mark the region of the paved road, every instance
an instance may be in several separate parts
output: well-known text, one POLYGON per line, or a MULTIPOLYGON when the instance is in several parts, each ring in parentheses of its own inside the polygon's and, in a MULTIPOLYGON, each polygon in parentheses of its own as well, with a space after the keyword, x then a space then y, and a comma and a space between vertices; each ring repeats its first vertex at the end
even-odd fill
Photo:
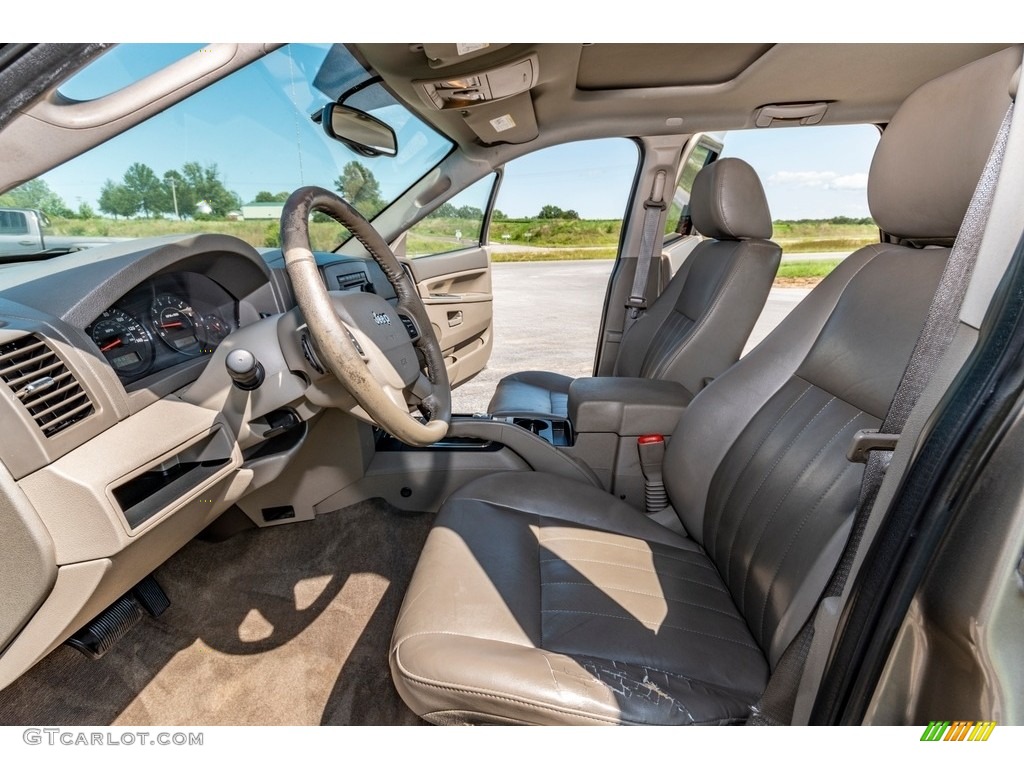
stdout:
MULTIPOLYGON (((610 260, 591 261, 502 263, 493 265, 494 323, 494 349, 487 369, 452 393, 455 413, 484 412, 498 380, 509 373, 529 369, 557 371, 574 377, 591 375, 601 310, 612 264, 610 260)), ((774 289, 752 334, 748 349, 759 341, 808 293, 806 288, 774 289)))

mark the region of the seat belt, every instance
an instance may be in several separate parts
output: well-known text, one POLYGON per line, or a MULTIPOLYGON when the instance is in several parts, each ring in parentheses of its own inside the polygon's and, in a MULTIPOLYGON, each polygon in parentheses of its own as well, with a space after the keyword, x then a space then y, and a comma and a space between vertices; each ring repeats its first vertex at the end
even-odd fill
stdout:
POLYGON ((641 243, 638 255, 631 292, 625 304, 626 312, 623 328, 623 335, 644 313, 648 306, 646 295, 651 265, 660 249, 663 239, 661 235, 661 221, 666 208, 664 200, 664 192, 666 180, 666 172, 660 169, 655 176, 650 197, 645 201, 641 243))
POLYGON ((822 676, 841 611, 841 599, 850 576, 893 450, 911 412, 949 346, 958 325, 960 310, 979 252, 1006 147, 1013 111, 1012 102, 1002 123, 970 203, 907 366, 879 431, 862 431, 856 435, 850 453, 851 460, 867 459, 852 528, 845 548, 811 616, 782 655, 761 698, 753 709, 747 725, 787 725, 792 723, 798 693, 812 694, 822 676), (830 642, 813 643, 816 630, 830 642))

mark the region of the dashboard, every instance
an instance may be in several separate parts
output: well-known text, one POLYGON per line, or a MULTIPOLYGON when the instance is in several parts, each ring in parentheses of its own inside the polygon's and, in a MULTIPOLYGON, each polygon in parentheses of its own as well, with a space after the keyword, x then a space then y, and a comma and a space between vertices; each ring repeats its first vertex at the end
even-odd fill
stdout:
POLYGON ((193 272, 175 272, 148 279, 105 310, 85 329, 123 384, 128 385, 190 359, 212 354, 220 343, 239 326, 239 302, 221 286, 205 275, 193 272))
MULTIPOLYGON (((260 494, 286 494, 291 515, 311 516, 317 499, 276 483, 303 447, 308 423, 352 398, 337 381, 313 368, 302 344, 304 328, 279 251, 260 252, 234 237, 209 233, 118 242, 48 260, 0 265, 0 422, 5 427, 0 452, 0 579, 7 587, 0 618, 0 689, 126 592, 234 504, 247 504, 246 513, 277 521, 283 509, 260 494), (251 393, 233 386, 224 366, 227 355, 242 348, 256 354, 265 373, 264 385, 251 393)), ((394 290, 374 260, 318 252, 316 258, 327 287, 337 291, 372 292, 394 302, 394 290)), ((336 463, 339 473, 360 471, 363 460, 347 465, 345 457, 364 451, 365 430, 352 430, 336 463)))

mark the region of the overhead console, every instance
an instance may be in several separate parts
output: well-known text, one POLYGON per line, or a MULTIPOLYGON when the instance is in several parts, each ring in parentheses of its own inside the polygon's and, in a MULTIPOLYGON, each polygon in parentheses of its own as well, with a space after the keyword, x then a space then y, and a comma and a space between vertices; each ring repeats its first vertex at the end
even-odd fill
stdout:
POLYGON ((464 50, 431 50, 430 46, 423 46, 431 68, 447 70, 433 78, 414 81, 414 88, 426 104, 438 110, 458 110, 469 126, 484 144, 507 143, 524 143, 535 139, 538 134, 536 115, 530 90, 539 83, 539 58, 535 53, 521 55, 491 66, 467 70, 456 66, 462 60, 492 52, 490 44, 475 44, 464 50))

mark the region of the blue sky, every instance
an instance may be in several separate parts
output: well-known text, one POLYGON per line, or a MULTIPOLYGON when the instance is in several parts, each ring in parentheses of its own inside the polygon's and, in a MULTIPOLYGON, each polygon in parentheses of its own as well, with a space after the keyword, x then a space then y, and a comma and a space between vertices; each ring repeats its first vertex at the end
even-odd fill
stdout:
MULTIPOLYGON (((872 126, 823 127, 766 129, 729 132, 724 138, 724 155, 740 157, 752 164, 761 177, 774 219, 826 218, 841 215, 857 218, 869 215, 866 200, 867 170, 880 133, 872 126)), ((639 159, 635 143, 624 139, 608 139, 558 146, 527 155, 508 164, 497 205, 512 218, 535 215, 544 203, 577 210, 584 218, 621 218, 639 159)))
MULTIPOLYGON (((322 47, 297 48, 294 62, 281 54, 271 54, 261 63, 191 98, 186 109, 165 113, 43 177, 71 208, 84 201, 95 207, 101 184, 108 178, 119 180, 129 164, 137 160, 148 164, 160 175, 189 161, 217 164, 227 185, 247 202, 262 190, 276 192, 311 183, 329 187, 343 165, 354 156, 338 143, 325 140, 307 115, 327 100, 308 83, 327 50, 322 47)), ((774 218, 825 218, 838 215, 868 216, 865 188, 870 159, 879 133, 871 126, 735 131, 725 137, 725 154, 745 158, 761 174, 774 218)), ((509 163, 497 205, 513 218, 534 215, 547 203, 577 210, 584 218, 621 218, 637 164, 637 147, 625 138, 569 144, 544 150, 509 163)), ((63 89, 72 97, 91 98, 130 82, 200 47, 195 44, 171 44, 159 47, 125 46, 104 57, 63 89)), ((398 159, 360 160, 370 165, 387 195, 399 193, 411 171, 403 151, 398 159)), ((401 146, 421 145, 418 163, 436 163, 445 149, 438 145, 424 146, 424 134, 409 123, 399 130, 401 146)))

